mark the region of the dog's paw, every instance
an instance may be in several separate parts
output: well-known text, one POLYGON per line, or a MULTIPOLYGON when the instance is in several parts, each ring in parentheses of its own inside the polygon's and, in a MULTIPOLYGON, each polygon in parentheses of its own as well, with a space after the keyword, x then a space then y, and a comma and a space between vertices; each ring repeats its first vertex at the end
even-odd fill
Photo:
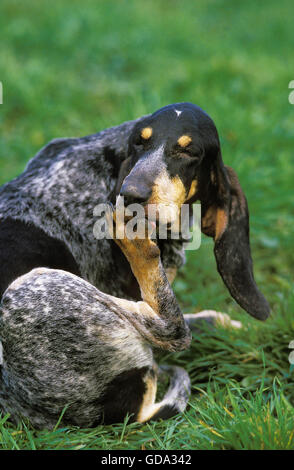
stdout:
POLYGON ((160 251, 156 243, 152 239, 152 235, 156 229, 156 225, 149 222, 144 218, 136 220, 127 216, 122 217, 121 213, 117 212, 113 206, 109 204, 107 214, 106 212, 106 217, 109 233, 111 237, 121 249, 129 261, 135 262, 143 259, 150 260, 159 257, 160 251))
POLYGON ((189 326, 193 330, 197 330, 197 331, 201 330, 201 323, 204 322, 212 326, 212 327, 216 327, 220 325, 227 328, 232 328, 239 329, 243 326, 241 322, 234 320, 232 320, 228 314, 223 313, 212 310, 204 310, 198 313, 185 314, 184 317, 189 326))

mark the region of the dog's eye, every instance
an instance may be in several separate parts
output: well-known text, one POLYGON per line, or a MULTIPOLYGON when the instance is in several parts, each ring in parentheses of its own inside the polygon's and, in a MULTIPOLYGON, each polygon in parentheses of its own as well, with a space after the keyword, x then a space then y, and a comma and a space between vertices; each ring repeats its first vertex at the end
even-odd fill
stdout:
POLYGON ((147 144, 150 143, 150 137, 148 140, 143 138, 140 134, 135 138, 134 142, 134 146, 137 148, 141 148, 146 147, 147 144))
POLYGON ((188 154, 190 153, 184 152, 180 152, 179 155, 181 158, 192 158, 192 155, 188 154))
POLYGON ((182 152, 177 152, 176 156, 181 159, 186 160, 191 160, 195 159, 195 156, 197 159, 197 156, 194 155, 189 152, 185 152, 181 151, 182 152))
POLYGON ((140 148, 144 146, 144 142, 142 138, 140 136, 133 142, 135 143, 133 143, 136 148, 140 148))
POLYGON ((184 152, 180 152, 177 154, 178 158, 179 158, 188 162, 188 161, 193 162, 193 161, 198 162, 201 160, 201 153, 184 152))

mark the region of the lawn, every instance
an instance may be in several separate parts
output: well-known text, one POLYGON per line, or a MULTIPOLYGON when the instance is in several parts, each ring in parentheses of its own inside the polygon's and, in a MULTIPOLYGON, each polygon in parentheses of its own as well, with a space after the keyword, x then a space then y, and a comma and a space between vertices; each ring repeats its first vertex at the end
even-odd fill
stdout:
POLYGON ((228 313, 244 325, 243 330, 221 329, 195 337, 191 348, 186 352, 164 356, 160 360, 183 365, 192 377, 193 391, 187 412, 171 420, 147 425, 126 424, 89 429, 64 428, 61 421, 53 431, 36 431, 27 422, 14 428, 4 415, 0 421, 0 449, 294 449, 294 365, 290 366, 288 345, 294 338, 293 234, 294 220, 293 164, 294 106, 289 103, 289 82, 294 79, 293 1, 287 0, 262 2, 234 0, 150 0, 146 2, 139 0, 61 0, 57 2, 0 0, 0 80, 3 85, 3 102, 0 106, 0 184, 19 174, 33 155, 53 137, 83 136, 153 111, 169 103, 187 101, 197 103, 212 116, 220 133, 224 161, 236 170, 248 200, 251 218, 251 242, 256 281, 272 306, 272 316, 263 324, 249 317, 230 297, 217 273, 210 239, 203 237, 200 250, 188 252, 188 262, 180 272, 174 287, 184 311, 189 312, 210 308, 228 313))

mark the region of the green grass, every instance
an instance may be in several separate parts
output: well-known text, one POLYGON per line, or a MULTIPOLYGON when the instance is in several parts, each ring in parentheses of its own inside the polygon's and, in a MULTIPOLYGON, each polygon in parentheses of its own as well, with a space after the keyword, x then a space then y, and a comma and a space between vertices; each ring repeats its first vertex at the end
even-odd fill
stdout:
POLYGON ((169 421, 148 425, 126 424, 87 430, 62 427, 62 421, 53 432, 36 431, 27 423, 15 428, 3 417, 0 426, 0 448, 7 449, 294 449, 294 370, 290 368, 288 343, 294 339, 293 235, 294 217, 293 166, 294 108, 288 101, 288 84, 294 77, 293 5, 290 0, 260 2, 235 0, 168 0, 128 0, 74 1, 62 0, 58 2, 1 0, 0 9, 0 79, 3 83, 4 104, 0 106, 0 184, 21 173, 28 160, 51 138, 86 135, 155 110, 165 104, 181 101, 191 101, 203 107, 215 121, 220 134, 224 161, 236 170, 248 199, 251 216, 251 242, 257 282, 272 305, 272 317, 264 324, 248 317, 231 299, 216 271, 211 239, 203 238, 200 250, 188 253, 188 262, 175 283, 175 290, 185 312, 209 308, 227 312, 234 318, 243 321, 245 329, 208 332, 195 339, 189 351, 164 357, 160 360, 183 365, 191 374, 193 389, 190 406, 185 414, 169 421))

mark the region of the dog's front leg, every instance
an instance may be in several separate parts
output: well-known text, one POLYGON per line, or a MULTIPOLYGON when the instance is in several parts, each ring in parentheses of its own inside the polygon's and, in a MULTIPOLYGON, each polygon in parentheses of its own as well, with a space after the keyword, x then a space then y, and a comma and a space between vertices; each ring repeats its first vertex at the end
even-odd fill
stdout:
MULTIPOLYGON (((124 233, 123 238, 113 238, 121 249, 128 260, 140 287, 142 298, 142 302, 132 302, 112 297, 112 301, 129 313, 129 319, 149 342, 155 346, 172 351, 185 349, 190 345, 191 337, 190 330, 185 321, 172 289, 171 288, 160 259, 160 251, 155 242, 150 239, 147 235, 147 220, 146 223, 146 236, 142 239, 137 238, 133 239, 129 239, 126 235, 125 228, 125 223, 119 227, 115 212, 112 212, 115 225, 114 233, 124 233)), ((108 218, 109 223, 112 223, 111 213, 109 213, 108 218)))

